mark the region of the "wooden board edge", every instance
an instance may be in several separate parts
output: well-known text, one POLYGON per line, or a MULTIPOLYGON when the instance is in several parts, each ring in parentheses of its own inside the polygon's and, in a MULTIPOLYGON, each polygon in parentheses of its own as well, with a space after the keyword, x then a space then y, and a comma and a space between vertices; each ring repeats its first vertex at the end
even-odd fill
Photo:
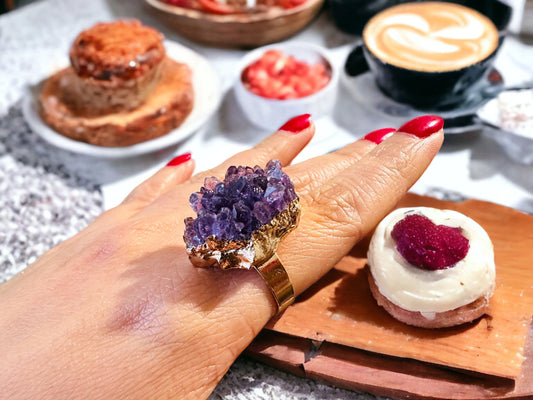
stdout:
POLYGON ((463 400, 486 399, 517 399, 533 396, 533 328, 530 324, 526 354, 530 356, 524 363, 526 367, 520 379, 516 381, 509 379, 451 369, 410 359, 386 356, 327 342, 319 343, 309 339, 287 335, 265 329, 245 351, 245 355, 295 375, 329 383, 342 388, 401 399, 446 399, 463 400))

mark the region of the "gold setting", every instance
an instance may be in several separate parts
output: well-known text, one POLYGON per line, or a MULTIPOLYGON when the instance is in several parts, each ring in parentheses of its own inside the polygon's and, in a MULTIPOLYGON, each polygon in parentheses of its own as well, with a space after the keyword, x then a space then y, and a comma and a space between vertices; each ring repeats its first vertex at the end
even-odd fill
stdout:
POLYGON ((301 211, 298 197, 281 212, 273 218, 271 222, 262 226, 252 233, 251 239, 243 241, 225 241, 217 239, 215 236, 209 236, 206 240, 204 244, 194 247, 186 248, 189 255, 189 259, 194 266, 202 268, 213 267, 223 269, 248 269, 261 265, 273 256, 282 238, 297 227, 301 211))

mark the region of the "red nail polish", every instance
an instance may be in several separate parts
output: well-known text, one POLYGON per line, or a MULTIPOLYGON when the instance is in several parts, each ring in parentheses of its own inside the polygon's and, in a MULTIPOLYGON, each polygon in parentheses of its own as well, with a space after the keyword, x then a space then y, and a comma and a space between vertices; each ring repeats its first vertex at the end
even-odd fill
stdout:
POLYGON ((389 136, 397 130, 394 128, 382 128, 384 129, 379 129, 371 132, 364 136, 363 139, 372 142, 376 144, 379 144, 389 136))
POLYGON ((168 166, 176 166, 184 163, 190 160, 191 158, 191 154, 190 152, 178 156, 172 159, 167 165, 168 166))
POLYGON ((297 133, 301 131, 310 126, 311 122, 310 120, 311 114, 303 114, 293 118, 288 121, 282 126, 278 129, 281 130, 287 131, 297 133))
POLYGON ((438 116, 432 115, 424 115, 413 119, 404 124, 398 131, 414 135, 420 138, 425 138, 437 132, 443 128, 444 122, 442 118, 438 116))

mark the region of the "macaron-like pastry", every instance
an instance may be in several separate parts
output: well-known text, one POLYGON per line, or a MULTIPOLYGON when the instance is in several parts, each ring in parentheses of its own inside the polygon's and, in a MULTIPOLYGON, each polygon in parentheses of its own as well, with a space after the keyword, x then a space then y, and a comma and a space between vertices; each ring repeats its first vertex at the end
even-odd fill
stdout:
POLYGON ((372 237, 368 251, 369 277, 370 289, 378 304, 396 319, 410 325, 427 328, 440 328, 454 326, 473 321, 483 315, 486 311, 495 286, 495 269, 493 245, 488 235, 480 225, 470 218, 456 211, 422 207, 399 208, 384 218, 377 227, 372 237))

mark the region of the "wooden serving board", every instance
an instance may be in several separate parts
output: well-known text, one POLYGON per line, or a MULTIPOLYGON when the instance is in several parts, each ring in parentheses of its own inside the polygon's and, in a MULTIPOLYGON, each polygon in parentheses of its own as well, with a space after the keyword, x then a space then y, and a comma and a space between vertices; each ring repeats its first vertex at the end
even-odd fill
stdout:
POLYGON ((367 285, 366 256, 368 238, 362 241, 327 274, 298 298, 295 303, 280 316, 272 320, 247 350, 247 354, 284 370, 303 376, 327 381, 342 387, 398 398, 472 399, 513 398, 533 395, 533 216, 491 203, 473 200, 458 203, 446 202, 427 197, 408 194, 397 207, 424 206, 457 210, 474 219, 484 227, 493 241, 497 268, 496 288, 487 314, 475 322, 459 327, 435 330, 410 327, 395 320, 376 304, 367 285))

